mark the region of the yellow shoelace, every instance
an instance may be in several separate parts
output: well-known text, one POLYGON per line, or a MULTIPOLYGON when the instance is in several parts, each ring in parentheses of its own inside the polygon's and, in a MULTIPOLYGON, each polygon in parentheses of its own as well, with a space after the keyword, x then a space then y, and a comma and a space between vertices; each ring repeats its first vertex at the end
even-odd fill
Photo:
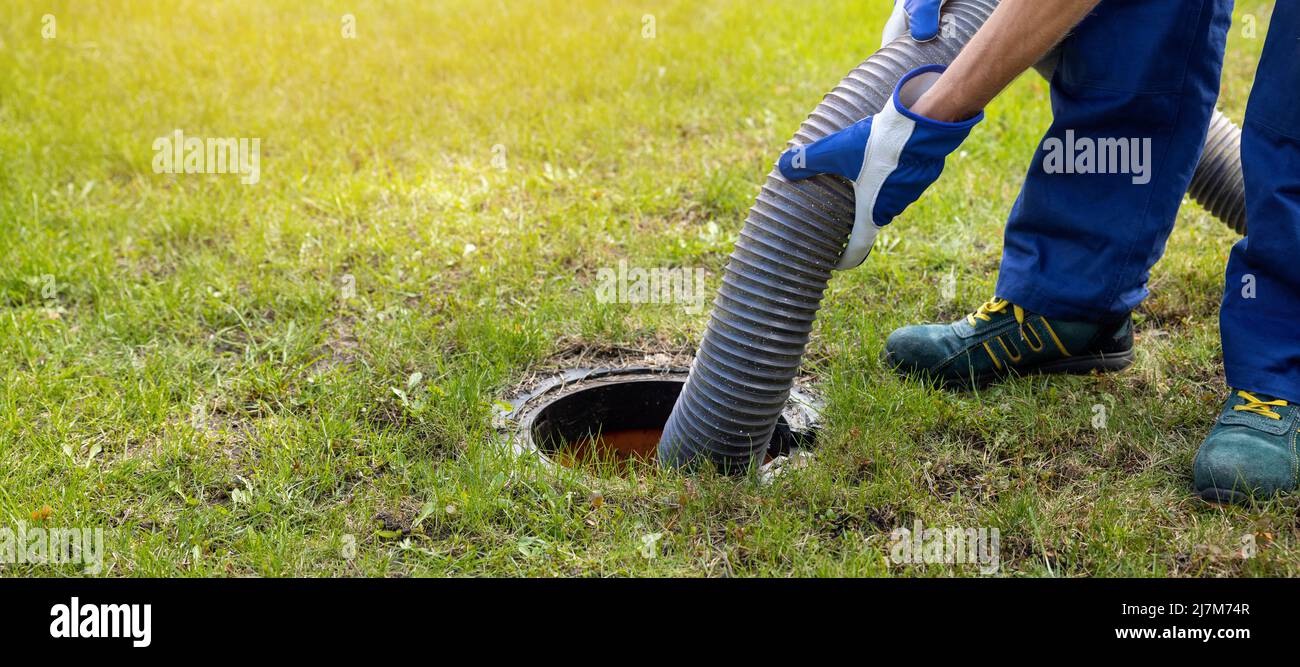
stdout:
POLYGON ((1010 305, 1013 310, 1013 315, 1022 328, 1025 320, 1025 314, 1023 309, 1019 306, 1015 305, 1004 299, 995 296, 983 304, 974 312, 967 316, 968 323, 973 327, 977 325, 977 320, 990 321, 992 313, 1001 313, 1010 305))
POLYGON ((1282 418, 1279 414, 1271 409, 1270 406, 1279 407, 1285 407, 1289 405, 1286 400, 1278 399, 1270 401, 1263 401, 1249 392, 1238 390, 1237 395, 1245 400, 1245 404, 1234 406, 1234 411, 1243 411, 1261 415, 1276 420, 1282 418))
MULTIPOLYGON (((1022 340, 1033 352, 1041 352, 1045 345, 1042 334, 1029 325, 1028 330, 1033 331, 1035 343, 1026 333, 1026 314, 1023 308, 1004 299, 994 296, 965 318, 972 327, 976 327, 978 321, 991 321, 992 314, 1003 313, 1010 306, 1022 340)), ((1072 356, 1053 329, 1050 323, 1044 318, 1039 318, 1039 328, 1044 329, 1064 357, 1072 356)), ((1013 355, 1000 334, 996 339, 1013 363, 1019 362, 1021 358, 1019 350, 1013 355)), ((999 370, 1002 365, 987 340, 982 345, 999 370)))

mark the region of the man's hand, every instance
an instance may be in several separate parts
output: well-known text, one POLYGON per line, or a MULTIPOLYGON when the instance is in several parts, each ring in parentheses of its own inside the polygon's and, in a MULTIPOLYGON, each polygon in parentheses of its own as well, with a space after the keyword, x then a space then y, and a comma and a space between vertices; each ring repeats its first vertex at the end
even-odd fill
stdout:
POLYGON ((824 173, 833 173, 853 181, 855 194, 855 222, 846 248, 837 269, 855 268, 865 259, 879 230, 919 197, 942 172, 946 156, 956 149, 983 116, 982 111, 963 121, 950 123, 933 120, 914 113, 909 107, 939 78, 944 68, 938 65, 928 65, 909 72, 899 81, 890 100, 880 112, 806 146, 797 146, 785 152, 777 163, 780 171, 788 180, 798 180, 824 173))
POLYGON ((894 9, 883 30, 881 46, 888 44, 909 31, 914 41, 923 42, 933 39, 938 35, 940 24, 940 10, 944 0, 895 0, 894 9))
POLYGON ((983 108, 1017 76, 1045 56, 1081 20, 1098 4, 1099 0, 1001 0, 988 19, 961 51, 940 80, 912 108, 918 115, 940 120, 953 120, 967 117, 983 108))

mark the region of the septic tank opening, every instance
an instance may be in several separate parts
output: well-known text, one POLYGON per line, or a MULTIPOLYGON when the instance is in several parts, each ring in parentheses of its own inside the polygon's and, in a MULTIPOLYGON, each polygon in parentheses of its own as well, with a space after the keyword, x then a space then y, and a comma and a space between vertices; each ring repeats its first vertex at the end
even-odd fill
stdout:
MULTIPOLYGON (((614 467, 616 471, 625 472, 639 466, 653 466, 660 435, 686 380, 687 371, 683 369, 650 369, 642 367, 619 369, 581 369, 568 372, 548 385, 511 402, 510 416, 516 427, 516 450, 534 452, 551 462, 568 467, 583 468, 614 467)), ((811 446, 816 410, 815 402, 807 394, 795 391, 787 408, 779 419, 764 462, 811 446)))

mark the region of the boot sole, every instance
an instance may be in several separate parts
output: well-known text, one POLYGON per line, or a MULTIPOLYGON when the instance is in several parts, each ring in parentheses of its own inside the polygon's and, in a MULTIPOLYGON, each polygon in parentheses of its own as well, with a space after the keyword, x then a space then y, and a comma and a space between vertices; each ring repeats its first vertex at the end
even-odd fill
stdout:
MULTIPOLYGON (((950 377, 938 378, 938 382, 943 388, 953 390, 967 390, 985 387, 995 382, 1026 375, 1059 374, 1089 374, 1094 371, 1105 373, 1122 371, 1132 365, 1134 358, 1133 348, 1123 352, 1113 353, 1095 353, 1090 355, 1067 358, 1024 369, 1010 369, 1010 372, 994 372, 975 377, 955 378, 950 377)), ((882 354, 884 362, 905 378, 911 376, 895 363, 887 351, 882 354)))
POLYGON ((1230 489, 1224 489, 1212 487, 1197 492, 1201 499, 1209 503, 1225 505, 1249 505, 1252 501, 1252 497, 1248 494, 1238 491, 1230 489))

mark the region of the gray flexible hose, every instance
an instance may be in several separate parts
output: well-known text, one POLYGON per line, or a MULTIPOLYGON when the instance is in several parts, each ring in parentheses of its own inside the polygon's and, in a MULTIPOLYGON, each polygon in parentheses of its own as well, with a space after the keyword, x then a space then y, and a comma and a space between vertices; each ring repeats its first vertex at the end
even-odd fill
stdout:
POLYGON ((1207 211, 1240 234, 1245 235, 1247 231, 1243 173, 1240 152, 1241 132, 1237 125, 1216 108, 1211 121, 1205 144, 1187 193, 1207 211))
MULTIPOLYGON (((822 175, 793 183, 773 169, 749 213, 727 265, 704 337, 657 448, 660 465, 690 469, 707 460, 724 472, 744 472, 765 451, 799 368, 820 303, 853 224, 854 198, 850 182, 836 176, 822 175)), ((796 133, 792 144, 809 144, 882 109, 902 75, 924 64, 949 64, 997 6, 997 0, 950 0, 944 4, 944 28, 938 38, 919 44, 906 35, 883 47, 846 76, 821 102, 796 133)), ((1226 118, 1216 112, 1207 143, 1189 192, 1216 216, 1240 231, 1244 229, 1244 199, 1239 152, 1239 130, 1226 118)))

